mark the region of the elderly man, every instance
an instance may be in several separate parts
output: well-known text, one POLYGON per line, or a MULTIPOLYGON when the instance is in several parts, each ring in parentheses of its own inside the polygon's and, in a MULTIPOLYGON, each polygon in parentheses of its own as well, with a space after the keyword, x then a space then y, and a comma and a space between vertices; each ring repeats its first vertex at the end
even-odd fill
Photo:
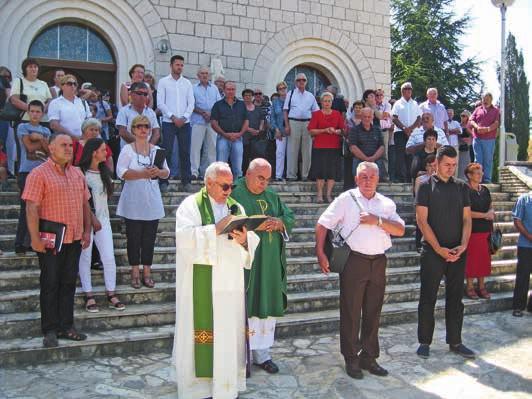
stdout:
POLYGON ((287 180, 297 180, 299 152, 301 151, 302 157, 302 162, 301 177, 303 181, 307 181, 311 163, 312 139, 307 130, 307 125, 311 118, 311 114, 319 109, 315 96, 305 89, 308 80, 303 72, 296 75, 295 82, 296 87, 287 94, 283 107, 284 113, 285 131, 287 138, 287 180))
POLYGON ((419 105, 421 112, 423 113, 427 112, 433 114, 434 123, 435 127, 441 129, 447 133, 448 131, 448 117, 447 112, 445 106, 438 101, 438 92, 436 88, 428 88, 426 94, 427 100, 419 105))
POLYGON ((234 399, 246 386, 245 381, 246 375, 244 269, 251 268, 259 238, 252 232, 233 230, 229 235, 221 233, 231 214, 244 214, 242 207, 230 197, 233 181, 231 170, 226 163, 216 162, 208 167, 205 174, 205 187, 198 192, 187 197, 181 204, 176 213, 176 273, 177 277, 176 294, 176 324, 174 344, 178 397, 184 399, 196 399, 210 397, 226 399, 234 399))
POLYGON ((206 168, 216 160, 216 139, 217 135, 210 125, 210 117, 212 108, 215 103, 221 99, 220 93, 215 85, 210 82, 210 71, 208 67, 199 67, 197 74, 199 82, 193 86, 193 91, 195 100, 194 111, 190 119, 190 123, 192 128, 191 141, 191 152, 190 156, 192 181, 202 177, 206 168))
POLYGON ((224 77, 220 75, 221 76, 217 76, 214 81, 214 84, 217 88, 221 97, 223 98, 225 95, 224 90, 226 81, 224 77))
POLYGON ((412 97, 412 86, 410 82, 405 82, 401 87, 401 91, 402 97, 394 103, 392 110, 393 122, 395 126, 394 133, 395 171, 395 177, 398 182, 409 182, 408 178, 410 166, 410 159, 405 152, 406 143, 413 130, 420 125, 421 117, 421 112, 417 103, 412 97))
POLYGON ((483 179, 483 183, 491 183, 493 163, 493 158, 497 134, 497 130, 500 120, 500 116, 499 109, 493 105, 493 97, 491 93, 485 93, 482 98, 482 103, 475 110, 471 116, 469 123, 473 130, 473 149, 475 157, 475 161, 481 164, 484 172, 483 179))
POLYGON ((271 165, 264 159, 258 158, 250 162, 245 178, 238 180, 232 195, 244 208, 247 215, 269 215, 268 220, 259 228, 257 233, 260 238, 260 243, 255 252, 255 257, 251 270, 245 270, 245 283, 247 298, 247 311, 249 319, 249 337, 254 363, 269 373, 278 373, 278 366, 272 361, 269 351, 273 344, 276 320, 275 318, 283 316, 287 305, 287 279, 285 245, 295 221, 293 213, 281 200, 278 194, 268 188, 271 175, 271 165))
MULTIPOLYGON (((424 134, 427 130, 432 129, 437 133, 437 147, 444 145, 448 145, 448 141, 445 132, 441 129, 434 126, 434 121, 433 116, 430 112, 426 112, 422 114, 421 120, 422 126, 414 130, 410 136, 406 144, 406 154, 415 154, 422 150, 425 146, 424 139, 424 134)), ((416 176, 412 176, 413 178, 416 176)))
MULTIPOLYGON (((90 195, 83 175, 78 168, 71 166, 73 151, 73 142, 71 137, 63 132, 52 136, 49 143, 50 159, 33 169, 27 177, 22 198, 26 203, 26 217, 32 247, 38 254, 40 270, 40 295, 41 327, 44 335, 43 346, 48 347, 58 346, 57 338, 78 341, 86 340, 86 335, 77 332, 74 326, 74 298, 81 250, 87 248, 90 243, 91 221, 91 214, 88 202, 90 195), (41 237, 43 220, 66 225, 60 251, 47 247, 46 241, 41 237)), ((61 239, 56 235, 55 240, 61 239)))
POLYGON ((379 167, 379 173, 381 180, 385 180, 385 169, 383 159, 384 151, 384 145, 380 129, 373 123, 374 113, 371 108, 367 107, 362 109, 361 114, 361 123, 350 130, 349 137, 349 146, 350 150, 353 155, 353 164, 352 168, 354 173, 359 163, 364 161, 369 162, 375 162, 379 167))
POLYGON ((237 178, 242 176, 243 148, 243 136, 248 129, 249 123, 246 107, 243 101, 236 99, 236 86, 235 82, 229 81, 224 84, 224 90, 225 96, 220 100, 214 104, 211 114, 211 125, 214 131, 218 134, 216 148, 217 155, 216 160, 226 162, 230 160, 233 175, 237 178))
POLYGON ((327 231, 341 227, 343 236, 349 235, 347 242, 351 251, 343 272, 340 275, 340 338, 341 352, 345 359, 347 375, 356 379, 364 378, 361 369, 368 370, 372 375, 385 376, 389 373, 375 362, 379 355, 379 343, 378 338, 379 320, 384 297, 386 278, 386 260, 385 251, 391 247, 391 235, 402 236, 405 230, 405 224, 396 211, 396 205, 392 200, 376 192, 379 179, 379 170, 377 164, 370 162, 363 162, 358 165, 356 172, 356 181, 358 188, 347 191, 338 196, 321 216, 316 226, 316 251, 321 270, 325 273, 329 273, 329 263, 324 251, 324 244, 327 231))

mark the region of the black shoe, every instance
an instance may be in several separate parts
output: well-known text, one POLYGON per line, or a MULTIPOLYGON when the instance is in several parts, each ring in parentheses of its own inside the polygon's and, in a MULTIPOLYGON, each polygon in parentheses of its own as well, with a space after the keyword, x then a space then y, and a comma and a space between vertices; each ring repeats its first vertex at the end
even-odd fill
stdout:
POLYGON ((279 372, 279 369, 277 365, 270 359, 260 364, 255 363, 255 365, 256 365, 264 370, 270 374, 275 374, 279 372))
POLYGON ((43 346, 47 348, 51 348, 56 347, 58 346, 58 342, 57 338, 56 333, 52 331, 53 332, 47 332, 44 337, 43 340, 43 346))
POLYGON ((100 261, 96 261, 91 264, 91 269, 94 270, 103 270, 103 265, 100 261))
POLYGON ((198 176, 194 175, 191 176, 191 181, 197 181, 198 180, 198 176))
POLYGON ((382 367, 373 359, 367 359, 361 358, 360 363, 361 370, 362 369, 369 371, 371 375, 372 374, 378 376, 384 377, 388 375, 388 371, 382 367))
POLYGON ((347 375, 354 379, 363 379, 363 374, 361 368, 360 368, 358 360, 357 361, 347 362, 346 363, 346 371, 347 375))
POLYGON ((513 310, 512 315, 515 317, 523 317, 523 312, 520 310, 513 310))
POLYGON ((424 359, 428 359, 430 354, 430 346, 427 344, 420 344, 417 350, 416 354, 420 357, 424 359))
POLYGON ((472 359, 476 358, 475 357, 475 353, 464 345, 460 344, 456 345, 449 345, 449 350, 465 358, 472 359))
POLYGON ((18 254, 25 254, 28 250, 28 248, 24 246, 20 245, 19 246, 15 246, 15 253, 18 254))

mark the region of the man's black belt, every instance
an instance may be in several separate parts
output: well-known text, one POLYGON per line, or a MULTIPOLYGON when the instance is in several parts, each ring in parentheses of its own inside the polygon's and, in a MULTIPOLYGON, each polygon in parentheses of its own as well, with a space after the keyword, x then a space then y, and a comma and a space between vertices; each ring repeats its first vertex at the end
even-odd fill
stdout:
POLYGON ((355 251, 351 251, 354 255, 362 257, 369 260, 374 260, 379 258, 385 256, 384 252, 383 254, 369 255, 365 254, 355 251))
POLYGON ((290 118, 290 117, 287 119, 301 122, 306 122, 310 121, 310 119, 306 119, 294 118, 290 118))

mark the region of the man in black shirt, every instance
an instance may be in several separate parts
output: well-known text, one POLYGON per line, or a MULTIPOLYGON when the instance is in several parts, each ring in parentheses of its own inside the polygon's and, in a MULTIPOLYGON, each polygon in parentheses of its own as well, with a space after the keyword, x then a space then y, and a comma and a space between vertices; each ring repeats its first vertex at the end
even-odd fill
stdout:
POLYGON ((432 342, 434 327, 434 310, 441 278, 445 275, 446 287, 445 307, 446 329, 446 342, 450 345, 450 350, 466 358, 474 358, 474 352, 462 344, 461 335, 464 307, 462 301, 464 282, 466 251, 472 227, 470 201, 467 185, 463 181, 453 179, 458 160, 456 150, 450 146, 443 146, 438 149, 436 159, 436 173, 427 182, 420 185, 416 198, 416 215, 417 223, 423 235, 423 244, 420 261, 421 265, 420 274, 421 286, 418 310, 418 338, 420 345, 417 351, 418 357, 429 358, 429 347, 432 342))
POLYGON ((233 176, 237 178, 242 176, 243 144, 242 136, 248 129, 248 117, 246 107, 243 101, 238 100, 235 96, 236 92, 236 84, 231 81, 226 81, 224 88, 224 98, 214 104, 211 113, 211 128, 218 134, 216 148, 216 153, 217 161, 228 162, 230 159, 233 176))
POLYGON ((385 174, 385 169, 383 160, 384 150, 384 145, 380 129, 373 124, 374 113, 371 108, 367 107, 362 109, 361 114, 361 123, 350 130, 349 137, 350 150, 353 155, 353 174, 359 163, 364 161, 369 162, 373 162, 377 164, 379 168, 379 181, 386 181, 385 174))

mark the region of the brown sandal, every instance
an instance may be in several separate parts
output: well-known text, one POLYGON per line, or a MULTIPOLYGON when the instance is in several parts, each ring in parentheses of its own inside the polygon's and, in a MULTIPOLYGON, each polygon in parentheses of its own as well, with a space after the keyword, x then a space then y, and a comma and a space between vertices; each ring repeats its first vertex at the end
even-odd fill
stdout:
POLYGON ((467 288, 466 291, 466 296, 470 299, 479 299, 479 298, 474 288, 467 288))
POLYGON ((145 287, 150 288, 154 288, 155 284, 153 280, 149 277, 145 277, 142 279, 142 283, 145 287))
POLYGON ((140 277, 140 271, 138 271, 135 274, 132 268, 131 275, 131 287, 135 289, 139 289, 141 288, 140 277))
POLYGON ((490 299, 491 297, 490 293, 485 289, 487 288, 481 288, 483 289, 479 289, 478 292, 479 297, 483 299, 490 299))

